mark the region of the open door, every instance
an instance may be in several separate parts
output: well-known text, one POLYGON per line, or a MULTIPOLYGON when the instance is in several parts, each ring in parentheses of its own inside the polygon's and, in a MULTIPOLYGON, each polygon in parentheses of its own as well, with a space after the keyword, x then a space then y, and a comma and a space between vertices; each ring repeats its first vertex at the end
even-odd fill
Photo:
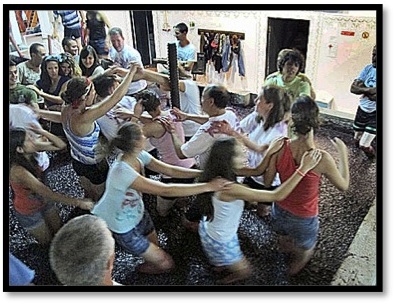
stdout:
POLYGON ((153 59, 156 58, 155 50, 154 35, 152 13, 152 11, 130 11, 131 23, 131 29, 133 37, 134 47, 136 49, 140 52, 144 66, 150 65, 153 63, 153 59))
POLYGON ((266 73, 265 77, 273 72, 277 71, 277 55, 280 50, 286 48, 296 48, 303 54, 306 60, 308 42, 310 22, 307 20, 272 18, 268 18, 267 42, 266 55, 266 73))

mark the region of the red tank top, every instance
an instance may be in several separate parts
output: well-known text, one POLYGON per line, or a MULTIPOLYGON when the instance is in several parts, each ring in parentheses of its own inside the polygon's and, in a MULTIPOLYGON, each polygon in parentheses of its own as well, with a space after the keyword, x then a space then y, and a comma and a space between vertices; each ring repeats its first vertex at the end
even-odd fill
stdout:
MULTIPOLYGON (((289 195, 286 199, 277 203, 280 207, 299 217, 310 217, 318 215, 318 210, 319 188, 321 176, 310 170, 289 195)), ((295 171, 298 167, 295 162, 289 145, 290 141, 286 139, 284 146, 284 150, 281 158, 277 160, 276 169, 279 174, 282 183, 288 179, 295 171)))
POLYGON ((31 215, 42 210, 46 204, 42 197, 34 193, 29 189, 18 183, 10 180, 10 184, 12 189, 14 193, 13 206, 17 212, 23 215, 31 215))

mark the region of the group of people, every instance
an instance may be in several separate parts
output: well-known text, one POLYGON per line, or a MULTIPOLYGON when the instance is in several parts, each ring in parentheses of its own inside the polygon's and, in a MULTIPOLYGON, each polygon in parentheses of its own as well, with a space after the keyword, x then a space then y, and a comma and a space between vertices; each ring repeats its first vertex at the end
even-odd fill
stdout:
MULTIPOLYGON (((170 272, 176 265, 171 256, 160 247, 154 223, 144 203, 142 193, 157 196, 157 211, 161 217, 171 217, 171 210, 178 197, 196 196, 185 211, 182 222, 185 227, 199 234, 204 252, 216 272, 227 271, 219 283, 227 284, 250 277, 252 269, 240 246, 237 233, 245 203, 256 205, 259 216, 271 215, 278 238, 278 250, 290 253, 289 274, 297 274, 311 258, 317 241, 319 227, 318 214, 319 185, 323 175, 338 189, 345 191, 349 185, 347 146, 338 138, 331 140, 338 153, 338 165, 329 153, 316 147, 314 134, 319 125, 319 109, 313 98, 314 93, 308 78, 300 73, 305 60, 297 50, 285 50, 278 59, 278 73, 267 77, 255 101, 256 107, 252 113, 240 121, 235 112, 229 108, 230 94, 223 85, 207 84, 200 97, 197 85, 189 78, 180 79, 180 108, 164 109, 160 99, 161 94, 169 91, 169 76, 143 68, 139 51, 125 45, 122 30, 116 26, 107 31, 112 46, 105 55, 106 43, 93 37, 97 31, 89 27, 89 43, 78 52, 78 42, 67 36, 63 45, 65 52, 62 56, 47 55, 43 44, 30 45, 31 58, 21 68, 10 60, 10 178, 15 216, 22 226, 41 244, 49 247, 50 264, 63 285, 117 285, 111 278, 115 243, 131 254, 145 259, 136 271, 151 274, 170 272), (42 182, 50 161, 43 153, 50 151, 67 151, 84 192, 84 198, 75 198, 53 191, 42 182), (55 201, 87 210, 87 214, 62 223, 55 201), (157 182, 145 174, 145 169, 161 174, 163 179, 157 182), (59 127, 47 130, 39 124, 45 121, 59 127), (44 99, 44 106, 37 107, 36 93, 44 99), (102 62, 107 55, 112 64, 104 68, 102 62), (148 152, 157 148, 160 158, 148 152), (24 120, 17 120, 21 112, 26 112, 24 120), (68 61, 70 65, 68 70, 60 65, 68 61), (117 156, 110 165, 109 157, 113 155, 117 156), (79 55, 79 64, 74 62, 79 55)), ((371 134, 372 102, 376 101, 376 83, 371 80, 376 64, 365 69, 352 85, 352 93, 363 95, 355 125, 357 136, 364 131, 371 134)), ((102 13, 87 13, 88 24, 110 24, 102 13)), ((373 137, 364 134, 359 141, 361 149, 369 148, 373 137)), ((174 28, 180 34, 185 29, 179 25, 174 28)), ((181 64, 179 69, 191 69, 181 64)))

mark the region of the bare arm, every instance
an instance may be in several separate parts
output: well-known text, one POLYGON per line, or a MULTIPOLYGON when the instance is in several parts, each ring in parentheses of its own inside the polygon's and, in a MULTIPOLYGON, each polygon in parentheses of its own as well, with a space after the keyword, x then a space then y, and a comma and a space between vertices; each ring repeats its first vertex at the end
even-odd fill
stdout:
POLYGON ((9 34, 9 39, 16 50, 18 54, 22 59, 24 56, 16 42, 11 32, 9 34))
POLYGON ((255 168, 246 167, 241 169, 237 170, 237 175, 244 176, 258 176, 263 175, 269 166, 271 162, 275 161, 270 159, 275 157, 282 147, 284 143, 284 139, 285 138, 281 137, 276 139, 271 142, 267 152, 263 159, 257 167, 255 168))
POLYGON ((106 15, 104 15, 106 14, 102 12, 98 12, 98 13, 100 16, 102 20, 109 29, 111 28, 111 25, 106 15))
POLYGON ((206 192, 213 192, 221 190, 227 189, 230 182, 226 180, 221 178, 217 178, 207 183, 181 184, 167 184, 143 177, 144 176, 139 176, 131 185, 132 188, 141 192, 154 195, 166 196, 177 197, 181 197, 194 195, 206 192))
MULTIPOLYGON (((43 92, 43 90, 34 85, 27 85, 26 87, 33 90, 38 95, 51 102, 61 105, 64 103, 63 99, 59 96, 53 95, 43 92)), ((63 84, 62 86, 62 90, 64 88, 65 84, 63 84)))
POLYGON ((193 121, 201 125, 209 121, 209 117, 204 115, 191 114, 183 112, 179 109, 176 107, 175 107, 171 109, 171 114, 175 115, 178 121, 192 120, 193 121))
POLYGON ((352 84, 350 89, 351 93, 358 95, 363 94, 368 95, 372 95, 376 94, 376 87, 366 87, 363 81, 358 79, 355 79, 352 84))
MULTIPOLYGON (((232 195, 233 197, 242 199, 251 202, 268 201, 266 202, 277 201, 281 201, 285 199, 294 189, 301 180, 304 177, 295 171, 290 178, 280 185, 281 186, 272 191, 261 190, 257 190, 253 189, 240 185, 232 186, 235 191, 232 195)), ((321 160, 322 154, 319 150, 315 150, 312 152, 307 152, 303 155, 299 169, 303 173, 305 174, 316 166, 321 160)), ((230 193, 227 190, 226 193, 230 193)))
POLYGON ((331 155, 325 152, 323 156, 321 172, 326 176, 331 183, 341 191, 345 191, 348 189, 350 177, 349 176, 348 151, 346 146, 341 139, 335 138, 335 141, 331 140, 331 141, 336 148, 338 152, 339 156, 339 163, 337 168, 335 161, 331 155))
POLYGON ((179 138, 175 131, 175 127, 173 123, 167 120, 162 120, 164 128, 165 126, 166 131, 170 133, 174 147, 176 153, 179 159, 185 159, 187 158, 183 153, 181 149, 181 148, 183 144, 181 140, 179 138))
POLYGON ((19 183, 23 185, 29 189, 33 192, 43 197, 45 200, 49 200, 61 202, 67 205, 79 207, 83 209, 90 210, 93 206, 93 201, 90 199, 82 199, 70 197, 53 191, 35 177, 28 171, 24 168, 20 166, 14 166, 11 173, 12 177, 19 183))
POLYGON ((278 155, 279 154, 275 154, 275 155, 271 157, 270 161, 266 170, 264 174, 264 184, 266 187, 270 187, 272 185, 272 181, 273 182, 277 172, 276 169, 276 162, 278 155))
POLYGON ((57 111, 53 111, 40 109, 37 112, 40 118, 53 122, 57 123, 61 123, 61 112, 57 111))
POLYGON ((165 175, 176 178, 194 178, 198 177, 201 173, 201 170, 187 168, 176 166, 171 165, 163 162, 154 158, 153 157, 151 161, 146 167, 149 169, 156 172, 159 172, 165 175))
POLYGON ((212 129, 213 133, 221 133, 226 134, 232 136, 236 138, 240 141, 248 148, 254 151, 261 153, 263 153, 268 149, 269 145, 267 144, 258 145, 258 144, 250 140, 246 134, 243 134, 234 130, 227 121, 223 120, 224 121, 213 121, 211 124, 212 129))
POLYGON ((37 128, 36 126, 32 125, 31 124, 30 129, 31 130, 42 137, 35 140, 34 142, 34 146, 37 150, 38 151, 53 151, 65 149, 67 145, 64 141, 55 135, 49 132, 42 128, 37 128))
POLYGON ((80 123, 93 123, 97 119, 104 115, 120 101, 127 92, 127 91, 135 73, 140 66, 136 63, 133 63, 131 66, 129 71, 126 76, 123 80, 121 84, 116 88, 112 95, 111 95, 99 103, 95 104, 83 113, 80 117, 83 122, 80 123))

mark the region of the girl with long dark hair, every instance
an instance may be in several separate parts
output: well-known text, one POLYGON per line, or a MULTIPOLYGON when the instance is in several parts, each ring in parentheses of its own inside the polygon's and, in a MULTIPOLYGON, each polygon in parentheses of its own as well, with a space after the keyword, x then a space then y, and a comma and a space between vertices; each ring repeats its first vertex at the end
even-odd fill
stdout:
MULTIPOLYGON (((237 232, 244 207, 244 201, 253 202, 283 200, 301 180, 304 174, 316 166, 320 160, 322 154, 317 150, 303 154, 299 171, 294 173, 288 180, 275 190, 271 191, 251 189, 242 184, 234 183, 226 190, 213 193, 205 193, 197 196, 197 200, 203 207, 203 218, 199 225, 199 234, 204 251, 215 271, 225 271, 229 273, 218 283, 227 284, 249 277, 252 271, 240 248, 237 232)), ((245 155, 241 145, 234 137, 216 140, 212 147, 204 170, 199 179, 200 182, 210 181, 217 176, 236 182, 236 172, 244 166, 245 155)), ((274 141, 263 162, 266 166, 279 147, 279 141, 274 141)))
POLYGON ((33 130, 46 138, 40 138, 34 137, 30 132, 23 128, 12 128, 10 131, 10 183, 13 193, 13 205, 16 217, 22 226, 32 235, 37 239, 40 244, 47 245, 61 226, 62 222, 57 208, 53 201, 61 202, 68 205, 77 206, 83 209, 90 210, 93 206, 93 202, 89 199, 82 199, 74 198, 58 193, 54 192, 41 181, 42 174, 35 158, 37 152, 63 149, 66 145, 61 139, 50 133, 42 129, 34 128, 33 130))

